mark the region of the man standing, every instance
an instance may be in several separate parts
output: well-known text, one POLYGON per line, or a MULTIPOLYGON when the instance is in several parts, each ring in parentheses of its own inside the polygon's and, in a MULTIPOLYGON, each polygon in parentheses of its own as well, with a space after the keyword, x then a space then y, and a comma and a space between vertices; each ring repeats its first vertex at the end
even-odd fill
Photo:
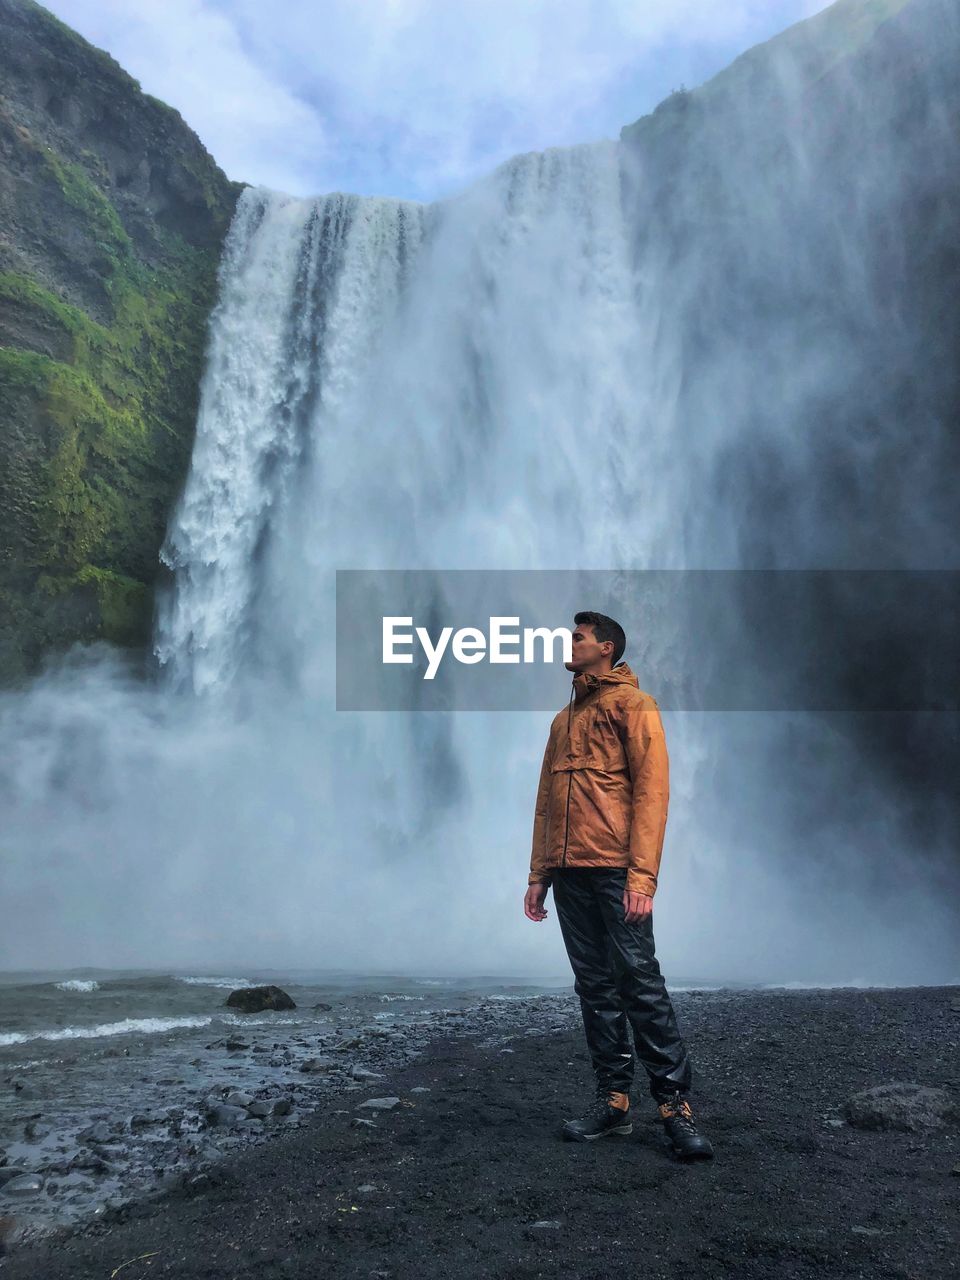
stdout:
POLYGON ((586 1037, 597 1079, 597 1101, 583 1118, 564 1122, 564 1136, 581 1141, 633 1131, 629 1095, 635 1069, 627 1025, 675 1154, 685 1159, 711 1157, 712 1144, 696 1130, 690 1105, 691 1065, 656 957, 652 924, 652 899, 656 888, 669 800, 668 758, 659 708, 627 664, 619 661, 627 642, 621 625, 603 614, 585 611, 575 614, 571 661, 565 664, 574 674, 570 705, 554 718, 544 755, 536 803, 530 876, 523 909, 530 919, 541 922, 547 915, 543 905, 548 888, 553 887, 560 927, 580 1001, 586 1037))

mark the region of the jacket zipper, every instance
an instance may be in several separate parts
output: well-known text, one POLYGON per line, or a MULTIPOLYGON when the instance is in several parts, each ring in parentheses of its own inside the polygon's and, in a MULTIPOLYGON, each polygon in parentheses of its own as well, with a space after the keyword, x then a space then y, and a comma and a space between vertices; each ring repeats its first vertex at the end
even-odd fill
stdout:
MULTIPOLYGON (((560 866, 565 867, 569 834, 569 813, 573 771, 571 769, 568 774, 568 791, 566 800, 565 823, 565 835, 563 851, 560 866)), ((568 751, 569 747, 573 704, 575 693, 575 683, 568 706, 568 751)))
POLYGON ((569 815, 570 799, 572 784, 572 769, 568 774, 568 792, 566 802, 565 829, 565 836, 564 847, 561 862, 561 867, 565 866, 567 853, 567 848, 569 832, 569 815))

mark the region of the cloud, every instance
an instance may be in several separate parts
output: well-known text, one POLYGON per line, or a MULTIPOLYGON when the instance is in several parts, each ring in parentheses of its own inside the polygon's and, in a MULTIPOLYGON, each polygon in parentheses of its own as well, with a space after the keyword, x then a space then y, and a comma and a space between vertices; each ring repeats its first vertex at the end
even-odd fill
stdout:
POLYGON ((269 6, 254 0, 67 0, 54 0, 53 10, 94 43, 106 49, 151 93, 176 106, 230 176, 304 195, 334 190, 429 199, 457 189, 515 153, 615 135, 622 125, 648 111, 682 81, 690 87, 720 69, 742 50, 825 6, 822 0, 672 0, 376 0, 290 0, 269 6))
POLYGON ((283 79, 263 67, 256 48, 230 13, 202 0, 166 0, 162 7, 151 0, 61 0, 50 8, 94 44, 107 50, 150 93, 177 108, 230 177, 284 189, 290 185, 291 176, 307 172, 313 164, 323 165, 327 143, 323 115, 288 89, 283 79))

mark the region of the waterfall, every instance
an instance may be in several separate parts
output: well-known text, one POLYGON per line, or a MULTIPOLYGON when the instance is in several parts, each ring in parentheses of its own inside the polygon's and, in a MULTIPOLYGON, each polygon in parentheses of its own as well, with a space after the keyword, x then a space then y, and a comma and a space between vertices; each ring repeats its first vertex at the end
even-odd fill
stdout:
POLYGON ((462 197, 435 206, 334 196, 300 201, 258 189, 244 191, 227 245, 202 391, 194 462, 162 556, 175 571, 174 587, 160 614, 155 652, 176 683, 199 691, 224 690, 246 661, 276 666, 279 651, 302 677, 316 657, 316 630, 333 609, 333 570, 338 567, 536 568, 649 563, 659 536, 643 476, 659 443, 637 357, 648 341, 638 309, 622 202, 620 152, 613 142, 519 156, 462 197))
MULTIPOLYGON (((225 246, 220 274, 221 292, 213 315, 192 469, 160 558, 176 573, 176 589, 158 623, 157 658, 198 693, 227 686, 255 632, 260 568, 271 536, 276 532, 314 448, 322 453, 328 436, 323 426, 362 375, 380 324, 396 302, 409 257, 415 255, 422 235, 422 210, 411 204, 338 195, 315 201, 296 200, 261 189, 245 189, 225 246)), ((304 495, 308 501, 324 501, 320 490, 304 495)))
MULTIPOLYGON (((770 75, 671 99, 628 138, 517 156, 465 192, 433 205, 333 194, 307 200, 247 187, 226 241, 209 338, 192 464, 161 553, 169 578, 157 597, 154 683, 137 682, 108 651, 77 654, 2 705, 0 790, 7 816, 2 891, 11 908, 0 964, 281 964, 565 972, 559 936, 522 918, 536 778, 551 713, 335 711, 337 569, 520 569, 957 568, 958 544, 950 490, 956 323, 947 307, 958 199, 954 100, 936 26, 910 5, 853 59, 828 66, 810 91, 785 53, 770 75)), ((955 981, 960 961, 952 912, 954 810, 945 796, 956 718, 823 715, 795 707, 773 712, 666 711, 672 782, 656 936, 668 972, 697 978, 826 981, 955 981)), ((717 662, 711 643, 653 609, 625 654, 655 697, 675 660, 717 662)), ((745 625, 735 613, 723 622, 734 649, 745 625)), ((555 710, 568 696, 567 673, 558 672, 555 710)))

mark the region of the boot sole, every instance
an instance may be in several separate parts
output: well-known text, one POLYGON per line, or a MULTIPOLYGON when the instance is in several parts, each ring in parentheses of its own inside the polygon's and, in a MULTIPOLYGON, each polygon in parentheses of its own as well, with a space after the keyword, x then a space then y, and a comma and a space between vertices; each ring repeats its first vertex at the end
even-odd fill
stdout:
POLYGON ((570 1140, 579 1141, 590 1141, 605 1137, 614 1134, 628 1135, 632 1133, 632 1122, 622 1125, 609 1128, 599 1133, 593 1134, 578 1133, 564 1128, 563 1133, 564 1137, 570 1140))

